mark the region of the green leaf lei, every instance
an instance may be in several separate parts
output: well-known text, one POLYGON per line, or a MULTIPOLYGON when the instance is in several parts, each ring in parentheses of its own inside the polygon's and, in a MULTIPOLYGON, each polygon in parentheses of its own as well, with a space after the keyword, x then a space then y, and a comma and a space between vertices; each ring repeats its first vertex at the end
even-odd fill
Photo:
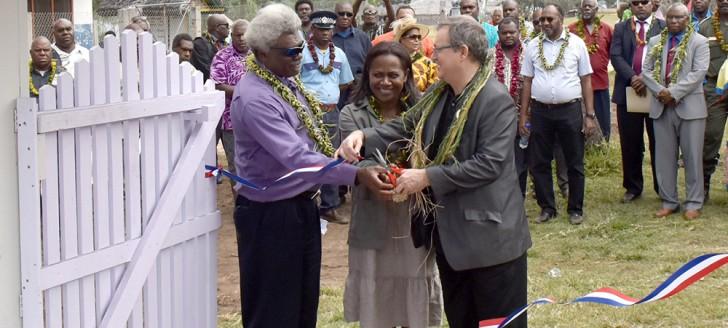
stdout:
POLYGON ((287 102, 295 109, 298 118, 306 127, 308 136, 313 140, 318 147, 319 151, 325 155, 331 157, 335 151, 324 125, 323 120, 324 113, 315 97, 305 90, 299 77, 294 78, 296 86, 304 96, 313 114, 313 117, 306 111, 303 105, 289 87, 283 84, 282 81, 267 70, 262 68, 257 62, 254 55, 249 55, 246 63, 248 72, 252 72, 268 83, 278 95, 282 97, 287 102), (313 123, 315 118, 316 124, 313 123))
POLYGON ((538 40, 538 58, 540 61, 544 70, 549 71, 553 70, 560 65, 563 59, 565 51, 568 46, 571 32, 566 31, 566 37, 559 50, 558 56, 553 64, 548 64, 544 55, 543 43, 546 37, 544 33, 540 33, 538 40))
MULTIPOLYGON (((677 78, 681 69, 687 53, 687 46, 694 32, 694 28, 692 24, 688 24, 687 29, 680 43, 678 44, 675 55, 672 62, 672 67, 670 75, 670 83, 673 84, 677 82, 677 78)), ((650 54, 655 60, 652 77, 660 84, 664 84, 663 74, 661 70, 662 66, 662 54, 665 45, 668 41, 668 29, 664 28, 660 35, 660 41, 651 49, 650 54)))
POLYGON ((427 120, 442 96, 447 86, 445 82, 441 81, 437 82, 425 96, 405 114, 405 122, 409 115, 416 115, 421 112, 421 115, 415 123, 413 139, 410 143, 410 149, 411 153, 410 160, 412 168, 424 168, 431 165, 440 165, 451 159, 454 153, 459 146, 465 124, 467 121, 469 111, 475 99, 483 88, 493 72, 493 63, 492 56, 489 56, 469 84, 466 87, 458 98, 457 102, 462 104, 457 110, 455 117, 441 143, 433 160, 428 162, 424 137, 425 124, 427 120))

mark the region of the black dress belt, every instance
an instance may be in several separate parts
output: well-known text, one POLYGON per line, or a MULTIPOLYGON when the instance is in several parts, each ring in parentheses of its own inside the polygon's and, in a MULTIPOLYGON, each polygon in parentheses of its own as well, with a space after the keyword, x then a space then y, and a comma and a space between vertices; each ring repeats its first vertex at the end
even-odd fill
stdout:
POLYGON ((292 198, 296 199, 300 199, 311 200, 315 198, 321 194, 320 189, 317 189, 313 190, 308 190, 301 193, 297 195, 292 197, 292 198))
POLYGON ((545 108, 548 109, 556 109, 566 107, 573 104, 581 101, 581 98, 576 98, 569 101, 557 104, 553 104, 543 103, 538 101, 534 99, 532 99, 533 103, 539 107, 545 108))

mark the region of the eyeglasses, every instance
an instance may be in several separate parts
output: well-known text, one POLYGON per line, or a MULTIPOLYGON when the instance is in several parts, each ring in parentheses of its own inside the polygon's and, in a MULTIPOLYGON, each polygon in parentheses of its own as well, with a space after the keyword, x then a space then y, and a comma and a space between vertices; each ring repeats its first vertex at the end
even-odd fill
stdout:
POLYGON ((271 49, 280 50, 283 54, 283 55, 287 57, 294 58, 301 54, 304 50, 304 44, 302 41, 298 46, 289 48, 273 47, 271 47, 271 49))
POLYGON ((221 27, 221 26, 227 29, 229 29, 229 24, 225 23, 226 24, 219 24, 215 27, 217 28, 221 27))
POLYGON ((535 26, 539 26, 540 23, 538 19, 534 19, 532 22, 533 25, 535 26))
POLYGON ((404 36, 403 39, 409 39, 415 41, 421 41, 422 39, 422 35, 416 34, 412 34, 410 35, 404 36))
POLYGON ((546 22, 551 23, 556 19, 554 17, 543 16, 538 18, 540 23, 546 22))
POLYGON ((337 15, 341 17, 352 17, 355 15, 351 12, 338 12, 337 15))
POLYGON ((635 6, 642 5, 644 6, 650 3, 650 0, 640 0, 636 1, 631 1, 631 4, 635 6))
POLYGON ((442 50, 456 48, 459 46, 449 45, 445 45, 447 46, 435 47, 433 50, 434 53, 438 53, 442 51, 442 50))

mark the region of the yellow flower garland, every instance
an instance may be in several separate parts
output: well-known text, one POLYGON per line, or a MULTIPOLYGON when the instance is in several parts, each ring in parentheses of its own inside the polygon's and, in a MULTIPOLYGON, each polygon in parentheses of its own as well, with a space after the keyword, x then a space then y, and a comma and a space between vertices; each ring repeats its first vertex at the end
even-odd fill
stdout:
POLYGON ((299 77, 295 77, 295 84, 304 96, 308 104, 313 115, 313 119, 305 109, 303 105, 289 87, 285 86, 280 80, 269 71, 261 67, 257 62, 254 55, 248 55, 247 64, 248 72, 252 72, 268 83, 278 95, 282 97, 287 102, 295 109, 298 118, 304 125, 310 138, 315 142, 320 152, 329 157, 333 156, 335 151, 329 137, 328 133, 324 129, 323 117, 324 113, 315 97, 305 90, 299 77), (314 118, 318 124, 314 124, 314 118))
POLYGON ((519 16, 519 27, 520 37, 521 41, 526 40, 529 36, 525 21, 525 19, 522 15, 520 18, 519 16))
POLYGON ((601 22, 599 17, 595 17, 593 22, 594 26, 593 32, 591 34, 591 43, 588 43, 586 38, 587 30, 583 19, 578 19, 576 26, 576 30, 577 34, 581 39, 585 41, 587 48, 589 54, 593 54, 597 52, 599 48, 599 43, 598 45, 599 37, 599 33, 601 26, 601 22))
POLYGON ((721 50, 724 52, 728 52, 728 46, 725 42, 724 36, 720 28, 720 15, 718 14, 714 14, 711 19, 712 28, 717 41, 720 46, 721 50))
POLYGON ((544 55, 543 43, 546 37, 544 33, 540 33, 538 41, 538 58, 540 61, 544 70, 549 71, 553 70, 560 65, 561 61, 562 61, 564 56, 565 50, 568 46, 571 32, 566 31, 566 36, 564 41, 560 48, 559 52, 556 59, 553 64, 548 64, 544 55))
MULTIPOLYGON (((32 73, 34 69, 32 61, 29 61, 29 87, 31 94, 35 96, 39 96, 39 91, 35 86, 33 83, 32 78, 32 73)), ((48 82, 45 84, 50 85, 52 85, 52 83, 55 78, 55 77, 57 70, 57 65, 55 60, 51 60, 51 68, 49 74, 48 82)))
MULTIPOLYGON (((687 52, 687 46, 694 32, 694 28, 692 24, 688 24, 687 29, 680 43, 678 44, 675 55, 672 62, 672 67, 670 75, 670 83, 676 83, 680 71, 687 52)), ((661 84, 664 84, 664 80, 661 73, 662 59, 662 54, 665 44, 667 44, 668 36, 668 29, 664 28, 661 33, 659 43, 651 50, 650 55, 655 59, 653 75, 654 80, 661 84)))

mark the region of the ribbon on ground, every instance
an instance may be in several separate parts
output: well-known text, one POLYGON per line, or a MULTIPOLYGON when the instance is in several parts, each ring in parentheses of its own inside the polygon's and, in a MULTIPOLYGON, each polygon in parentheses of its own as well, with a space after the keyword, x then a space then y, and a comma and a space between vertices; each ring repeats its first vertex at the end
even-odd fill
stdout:
POLYGON ((611 288, 602 288, 575 299, 567 303, 558 303, 551 299, 547 298, 541 298, 526 305, 518 309, 505 318, 499 318, 479 321, 479 328, 500 328, 506 326, 525 312, 531 307, 540 304, 563 304, 586 303, 593 303, 618 307, 625 307, 640 304, 648 303, 665 299, 677 294, 705 276, 716 270, 724 265, 728 264, 728 253, 717 253, 715 254, 705 254, 694 259, 685 264, 681 267, 647 296, 641 299, 637 299, 627 296, 616 290, 611 288))
POLYGON ((264 191, 276 184, 299 175, 309 173, 314 173, 321 175, 344 162, 342 157, 324 166, 317 166, 301 168, 292 171, 276 179, 270 184, 266 186, 259 186, 246 179, 236 175, 220 167, 205 165, 206 172, 204 177, 209 178, 214 177, 219 180, 223 177, 227 177, 237 182, 246 187, 257 190, 264 191))

